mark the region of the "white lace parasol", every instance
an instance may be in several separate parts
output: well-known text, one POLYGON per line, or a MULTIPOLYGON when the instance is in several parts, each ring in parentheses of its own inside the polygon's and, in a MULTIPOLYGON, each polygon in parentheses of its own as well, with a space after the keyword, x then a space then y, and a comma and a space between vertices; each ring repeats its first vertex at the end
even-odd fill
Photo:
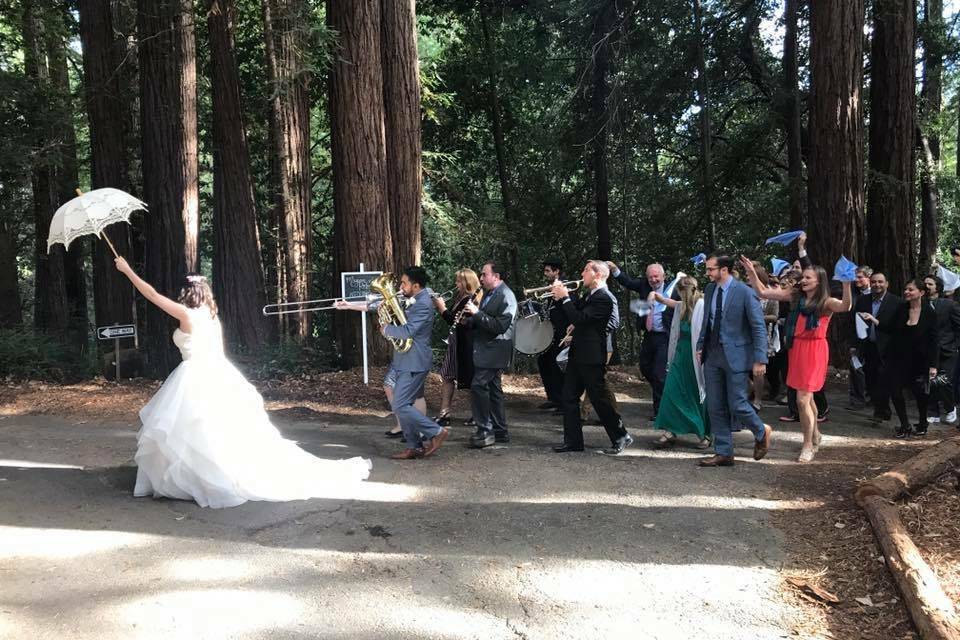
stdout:
MULTIPOLYGON (((51 222, 48 239, 48 253, 54 244, 61 243, 68 249, 72 241, 81 236, 88 235, 101 235, 104 228, 116 222, 128 222, 132 212, 136 210, 147 210, 147 204, 121 190, 113 188, 101 188, 82 194, 66 203, 57 210, 51 222)), ((105 235, 103 237, 113 251, 113 247, 105 235)))

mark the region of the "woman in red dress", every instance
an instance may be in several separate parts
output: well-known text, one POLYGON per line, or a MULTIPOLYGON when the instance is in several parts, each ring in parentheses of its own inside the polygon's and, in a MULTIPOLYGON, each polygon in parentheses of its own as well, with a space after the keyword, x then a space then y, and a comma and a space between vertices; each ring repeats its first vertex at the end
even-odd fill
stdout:
POLYGON ((765 299, 792 302, 792 308, 786 322, 785 334, 788 351, 788 367, 787 386, 797 391, 797 402, 803 438, 803 444, 797 461, 803 463, 810 462, 819 448, 821 437, 817 424, 817 411, 813 394, 822 389, 825 383, 829 358, 829 348, 826 338, 827 328, 832 314, 850 311, 852 301, 851 282, 843 282, 843 298, 839 300, 830 296, 828 276, 821 266, 810 266, 803 270, 799 286, 792 290, 767 287, 759 279, 751 261, 743 256, 741 261, 758 295, 765 299))

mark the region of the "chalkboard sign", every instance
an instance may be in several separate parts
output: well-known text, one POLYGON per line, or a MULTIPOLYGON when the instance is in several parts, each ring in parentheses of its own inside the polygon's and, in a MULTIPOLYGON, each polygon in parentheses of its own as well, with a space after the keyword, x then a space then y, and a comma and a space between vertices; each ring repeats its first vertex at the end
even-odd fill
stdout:
POLYGON ((348 300, 352 299, 356 301, 365 296, 371 293, 370 284, 383 273, 379 271, 361 271, 357 272, 341 272, 341 288, 342 296, 348 300))

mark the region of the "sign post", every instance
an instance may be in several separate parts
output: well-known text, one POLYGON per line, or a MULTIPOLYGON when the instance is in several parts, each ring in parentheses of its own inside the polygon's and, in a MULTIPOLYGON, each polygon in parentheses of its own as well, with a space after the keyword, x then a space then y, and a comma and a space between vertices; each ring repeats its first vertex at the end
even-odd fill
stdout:
MULTIPOLYGON (((382 272, 378 271, 364 272, 364 263, 359 263, 359 272, 341 272, 341 293, 343 299, 350 299, 365 296, 371 293, 370 285, 382 272)), ((365 386, 369 383, 368 366, 368 345, 366 329, 367 320, 365 311, 361 316, 362 349, 364 382, 365 386)))
POLYGON ((101 327, 97 327, 97 335, 99 340, 114 340, 115 380, 119 383, 120 377, 120 349, 119 345, 120 339, 129 338, 137 338, 136 325, 116 325, 101 327))

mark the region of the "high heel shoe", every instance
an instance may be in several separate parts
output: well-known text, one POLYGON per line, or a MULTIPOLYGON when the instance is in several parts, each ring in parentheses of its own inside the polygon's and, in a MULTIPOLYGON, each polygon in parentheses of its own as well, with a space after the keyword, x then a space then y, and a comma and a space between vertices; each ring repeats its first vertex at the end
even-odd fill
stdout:
POLYGON ((807 463, 812 462, 815 456, 815 451, 811 448, 803 448, 797 460, 798 463, 807 463))
POLYGON ((448 413, 442 413, 432 418, 439 426, 444 427, 448 427, 451 423, 451 419, 448 413))

